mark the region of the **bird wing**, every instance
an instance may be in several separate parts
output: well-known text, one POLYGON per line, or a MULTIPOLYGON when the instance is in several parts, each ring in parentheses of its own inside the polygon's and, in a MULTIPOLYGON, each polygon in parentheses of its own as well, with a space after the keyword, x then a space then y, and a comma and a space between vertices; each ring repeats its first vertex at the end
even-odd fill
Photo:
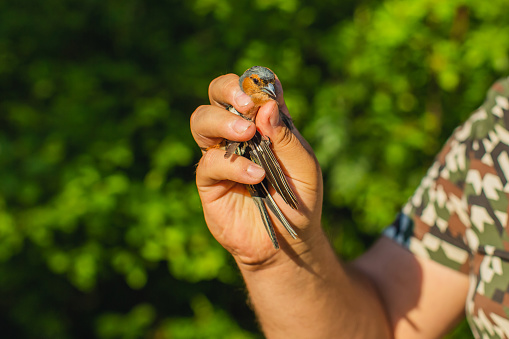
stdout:
POLYGON ((298 209, 298 201, 283 172, 276 157, 275 156, 270 147, 270 141, 262 137, 260 133, 257 131, 252 139, 247 142, 249 149, 251 160, 263 167, 266 173, 266 177, 268 181, 274 188, 278 194, 282 197, 284 201, 294 209, 298 209))
MULTIPOLYGON (((292 237, 293 239, 297 239, 297 234, 279 208, 271 195, 270 195, 267 190, 266 195, 266 197, 265 202, 271 211, 275 214, 276 218, 280 221, 285 228, 292 237)), ((266 190, 266 186, 262 185, 264 190, 266 190)))
POLYGON ((227 140, 226 143, 226 151, 224 155, 224 158, 227 159, 234 153, 241 154, 241 151, 239 150, 238 149, 241 143, 239 142, 235 142, 227 140))
POLYGON ((279 244, 271 221, 268 212, 264 203, 266 195, 265 191, 266 191, 265 187, 261 184, 255 185, 246 185, 251 196, 255 204, 259 210, 261 216, 266 230, 273 245, 276 250, 279 249, 279 244))

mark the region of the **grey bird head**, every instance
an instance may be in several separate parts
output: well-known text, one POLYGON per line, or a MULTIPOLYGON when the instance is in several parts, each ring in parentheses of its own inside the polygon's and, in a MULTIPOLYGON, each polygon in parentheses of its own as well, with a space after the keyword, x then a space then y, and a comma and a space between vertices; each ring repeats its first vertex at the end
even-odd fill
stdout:
POLYGON ((272 71, 265 67, 261 66, 254 66, 245 71, 239 80, 241 82, 244 78, 255 74, 257 75, 263 80, 274 83, 275 81, 275 75, 272 71))
POLYGON ((275 80, 275 75, 272 71, 265 67, 261 66, 253 66, 244 72, 242 76, 239 79, 239 84, 242 89, 246 92, 246 83, 244 82, 248 77, 252 80, 250 83, 258 87, 260 91, 264 92, 268 95, 273 99, 276 99, 275 80))

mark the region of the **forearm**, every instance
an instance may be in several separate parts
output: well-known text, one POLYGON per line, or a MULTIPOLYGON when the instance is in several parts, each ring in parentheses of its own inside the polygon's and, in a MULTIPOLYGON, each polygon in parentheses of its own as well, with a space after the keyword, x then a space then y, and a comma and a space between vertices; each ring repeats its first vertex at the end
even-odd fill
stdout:
POLYGON ((304 250, 300 248, 295 250, 301 255, 288 254, 292 251, 281 251, 274 262, 258 268, 238 263, 248 288, 252 304, 267 338, 378 338, 391 338, 389 327, 385 312, 374 288, 365 277, 339 261, 324 235, 320 233, 310 245, 304 250))

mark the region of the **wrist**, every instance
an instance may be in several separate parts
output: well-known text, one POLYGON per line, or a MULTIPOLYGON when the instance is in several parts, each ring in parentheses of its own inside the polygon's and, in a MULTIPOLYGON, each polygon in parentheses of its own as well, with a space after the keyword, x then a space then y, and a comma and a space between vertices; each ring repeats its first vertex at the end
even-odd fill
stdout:
POLYGON ((324 249, 330 249, 330 244, 321 227, 317 227, 317 229, 308 231, 306 235, 302 234, 300 238, 280 241, 281 248, 264 256, 257 256, 263 260, 254 260, 252 256, 236 254, 232 254, 241 272, 255 272, 280 267, 287 265, 305 265, 315 260, 314 257, 320 256, 320 252, 324 249))

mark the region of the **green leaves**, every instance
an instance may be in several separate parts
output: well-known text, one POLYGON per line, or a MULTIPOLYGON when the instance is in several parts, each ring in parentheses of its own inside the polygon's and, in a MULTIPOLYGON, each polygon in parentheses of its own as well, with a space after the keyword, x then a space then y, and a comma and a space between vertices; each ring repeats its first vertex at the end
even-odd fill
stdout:
POLYGON ((194 166, 201 155, 189 134, 189 118, 196 106, 207 103, 207 86, 214 77, 231 72, 239 73, 256 64, 274 69, 283 83, 287 103, 296 124, 314 148, 323 170, 326 190, 323 221, 339 253, 348 258, 358 256, 390 221, 413 191, 448 134, 482 102, 486 90, 495 79, 508 74, 509 37, 504 30, 507 20, 504 0, 482 1, 387 0, 382 2, 278 0, 171 1, 155 4, 139 1, 52 1, 28 5, 21 2, 0 4, 0 259, 2 263, 0 291, 9 296, 0 306, 8 315, 3 333, 16 337, 70 338, 75 337, 126 338, 143 336, 167 338, 251 338, 258 331, 252 313, 244 307, 244 295, 230 292, 243 286, 228 255, 212 238, 205 226, 194 182, 194 166), (35 289, 27 282, 40 285, 53 287, 35 289))

